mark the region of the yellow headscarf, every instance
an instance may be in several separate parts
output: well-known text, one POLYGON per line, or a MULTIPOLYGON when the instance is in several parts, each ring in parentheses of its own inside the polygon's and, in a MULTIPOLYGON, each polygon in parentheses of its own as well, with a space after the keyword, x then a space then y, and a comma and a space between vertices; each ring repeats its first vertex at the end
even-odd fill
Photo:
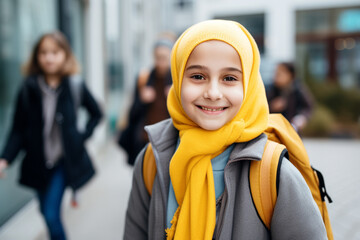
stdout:
POLYGON ((179 38, 172 49, 171 62, 171 70, 173 82, 167 101, 168 110, 175 126, 179 131, 180 143, 170 162, 170 175, 176 198, 179 206, 173 218, 171 229, 167 229, 167 239, 212 239, 216 222, 216 202, 211 159, 218 155, 234 142, 245 142, 257 137, 266 129, 268 122, 268 107, 263 83, 259 71, 260 58, 257 46, 254 40, 247 30, 240 24, 232 21, 218 20, 209 20, 194 25, 185 31, 179 38), (232 120, 216 131, 208 131, 201 128, 192 121, 184 112, 181 102, 181 88, 184 70, 188 59, 195 47, 201 43, 210 40, 219 40, 231 45, 238 53, 241 60, 243 75, 244 98, 240 110, 232 120))

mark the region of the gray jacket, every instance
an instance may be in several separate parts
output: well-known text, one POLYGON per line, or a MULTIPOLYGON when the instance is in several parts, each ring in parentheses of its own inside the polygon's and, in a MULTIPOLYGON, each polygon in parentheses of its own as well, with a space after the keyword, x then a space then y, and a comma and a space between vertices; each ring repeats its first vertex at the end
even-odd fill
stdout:
MULTIPOLYGON (((214 236, 216 240, 243 239, 247 240, 251 239, 302 240, 320 240, 327 239, 326 232, 320 213, 303 178, 296 168, 287 160, 282 160, 278 196, 272 219, 270 232, 264 225, 258 215, 253 203, 249 187, 249 180, 248 176, 250 161, 260 161, 267 138, 264 133, 257 138, 245 143, 239 143, 235 145, 224 171, 225 188, 217 218, 214 236)), ((133 183, 127 210, 125 228, 124 239, 134 239, 139 240, 146 239, 157 240, 165 238, 167 202, 169 189, 169 162, 175 150, 179 132, 173 127, 172 121, 168 119, 157 124, 146 127, 156 160, 157 172, 153 185, 152 196, 148 194, 143 181, 143 162, 144 150, 138 155, 134 170, 133 183)))

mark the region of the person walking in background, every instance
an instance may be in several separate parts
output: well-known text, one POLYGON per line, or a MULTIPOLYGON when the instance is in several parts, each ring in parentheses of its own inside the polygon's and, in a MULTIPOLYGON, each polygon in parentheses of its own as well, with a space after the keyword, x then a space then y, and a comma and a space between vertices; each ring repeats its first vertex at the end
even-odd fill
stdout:
POLYGON ((137 80, 133 102, 128 115, 127 126, 124 130, 122 130, 118 141, 119 145, 127 152, 128 158, 128 164, 133 165, 137 155, 148 141, 147 133, 144 130, 144 126, 156 123, 169 117, 169 116, 166 106, 166 98, 169 90, 172 83, 170 69, 170 55, 173 42, 170 38, 162 37, 155 44, 153 52, 155 65, 151 71, 143 70, 139 73, 137 80))
POLYGON ((126 217, 124 239, 165 239, 169 240, 176 239, 208 240, 215 239, 320 239, 326 239, 326 231, 320 212, 302 175, 282 153, 278 164, 280 169, 275 175, 279 183, 278 194, 268 229, 260 218, 253 201, 250 186, 249 174, 251 164, 261 161, 268 138, 264 132, 269 125, 269 113, 264 86, 259 73, 260 57, 257 45, 248 31, 239 23, 223 20, 208 20, 194 25, 185 31, 179 38, 173 48, 171 58, 171 68, 173 83, 167 99, 167 105, 171 118, 146 128, 150 141, 148 147, 139 154, 134 167, 133 182, 128 204, 126 217), (151 185, 146 184, 149 176, 144 174, 149 170, 154 172, 154 178, 151 185), (149 156, 153 156, 153 162, 144 162, 149 156))
POLYGON ((275 74, 273 84, 269 85, 266 89, 266 93, 268 100, 270 111, 272 113, 279 113, 283 114, 285 118, 289 120, 293 126, 297 131, 301 131, 305 126, 311 115, 313 106, 313 101, 311 96, 304 86, 302 86, 300 82, 296 77, 295 67, 294 67, 293 63, 287 62, 283 62, 278 64, 275 74))
POLYGON ((75 75, 79 70, 78 64, 64 35, 56 31, 42 36, 35 45, 29 62, 25 70, 26 78, 19 90, 16 102, 12 127, 0 160, 0 174, 2 175, 5 168, 12 163, 20 151, 24 150, 26 154, 22 162, 20 183, 29 187, 35 189, 40 205, 40 210, 45 220, 51 239, 67 239, 61 219, 61 202, 66 187, 70 187, 75 191, 88 182, 93 176, 95 171, 84 145, 85 141, 91 136, 94 129, 99 122, 102 116, 101 110, 83 81, 79 81, 75 75), (90 115, 84 132, 78 132, 76 124, 78 107, 84 107, 90 115))

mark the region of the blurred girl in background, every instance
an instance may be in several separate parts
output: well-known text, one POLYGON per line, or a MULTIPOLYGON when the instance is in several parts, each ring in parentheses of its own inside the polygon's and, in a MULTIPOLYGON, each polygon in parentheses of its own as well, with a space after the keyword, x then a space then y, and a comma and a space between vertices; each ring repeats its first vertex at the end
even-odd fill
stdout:
POLYGON ((297 131, 301 131, 306 125, 311 115, 313 106, 313 102, 311 94, 307 90, 296 77, 295 67, 293 63, 287 62, 282 62, 277 65, 273 84, 267 87, 266 92, 269 104, 270 112, 273 113, 280 113, 284 115, 297 131))
POLYGON ((91 179, 95 172, 93 166, 84 146, 84 141, 90 137, 95 127, 100 121, 102 114, 97 103, 83 82, 74 80, 80 78, 74 77, 79 71, 79 66, 64 35, 59 32, 44 34, 35 45, 29 62, 25 70, 26 78, 19 90, 16 102, 11 131, 0 159, 0 176, 3 175, 3 170, 14 161, 21 149, 26 152, 21 168, 20 183, 36 190, 37 195, 40 205, 40 210, 46 222, 51 239, 67 239, 61 219, 60 212, 62 199, 65 189, 69 185, 74 191, 81 187, 91 179), (77 109, 80 105, 84 107, 90 115, 84 132, 79 132, 76 125, 77 115, 77 109))
POLYGON ((158 39, 153 48, 154 66, 150 71, 143 69, 138 76, 135 90, 134 99, 128 114, 127 125, 123 130, 118 140, 119 145, 127 152, 128 158, 127 163, 133 166, 137 155, 146 144, 148 141, 148 136, 144 129, 145 126, 153 124, 163 120, 169 118, 169 114, 166 105, 166 99, 172 82, 170 68, 170 59, 171 49, 173 45, 173 41, 172 36, 163 36, 158 39))

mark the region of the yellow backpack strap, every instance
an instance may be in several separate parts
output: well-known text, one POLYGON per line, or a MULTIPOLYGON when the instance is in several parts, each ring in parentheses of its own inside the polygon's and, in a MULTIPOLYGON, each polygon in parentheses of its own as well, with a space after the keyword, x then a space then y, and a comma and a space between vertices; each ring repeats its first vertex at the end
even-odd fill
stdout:
POLYGON ((150 196, 151 196, 152 192, 153 183, 155 178, 156 172, 156 164, 154 155, 152 149, 152 145, 149 143, 145 152, 143 162, 143 177, 145 186, 150 196))
POLYGON ((282 157, 285 146, 272 141, 268 140, 265 146, 263 156, 261 161, 253 161, 251 162, 249 175, 250 187, 251 192, 253 201, 259 216, 266 227, 270 230, 270 226, 274 208, 276 203, 277 195, 277 176, 278 168, 280 157, 282 157))

